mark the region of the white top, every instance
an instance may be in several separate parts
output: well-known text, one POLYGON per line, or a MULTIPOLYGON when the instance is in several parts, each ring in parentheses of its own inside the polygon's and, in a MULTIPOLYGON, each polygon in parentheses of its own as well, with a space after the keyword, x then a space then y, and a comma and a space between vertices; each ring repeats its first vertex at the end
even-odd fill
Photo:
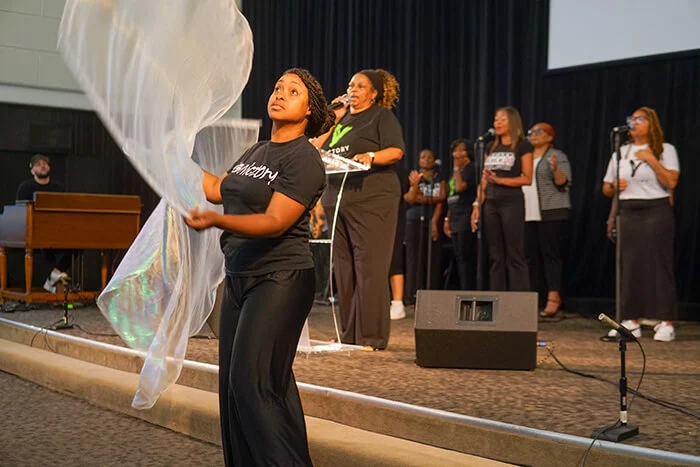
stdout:
MULTIPOLYGON (((627 189, 620 192, 620 200, 639 199, 657 199, 671 196, 669 190, 660 183, 653 169, 647 163, 639 161, 636 156, 636 152, 642 149, 648 148, 648 144, 642 145, 625 145, 621 147, 620 178, 626 179, 628 183, 627 189)), ((673 170, 680 173, 678 157, 675 147, 668 143, 663 143, 663 152, 659 159, 662 166, 668 170, 673 170)), ((609 162, 603 182, 612 184, 616 178, 617 164, 614 153, 609 162)))
POLYGON ((523 185, 522 190, 524 195, 525 207, 525 222, 536 221, 541 221, 541 214, 539 198, 537 187, 536 169, 539 163, 542 159, 542 156, 533 159, 533 176, 531 185, 523 185))

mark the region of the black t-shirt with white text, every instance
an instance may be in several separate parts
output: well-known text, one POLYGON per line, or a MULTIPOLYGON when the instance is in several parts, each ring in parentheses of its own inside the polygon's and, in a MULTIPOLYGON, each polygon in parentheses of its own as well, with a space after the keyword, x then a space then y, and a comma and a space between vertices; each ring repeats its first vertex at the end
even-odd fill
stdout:
POLYGON ((18 188, 16 196, 16 200, 20 200, 33 201, 35 192, 65 192, 63 185, 58 182, 51 181, 47 184, 38 184, 33 177, 21 183, 18 188))
POLYGON ((282 193, 305 206, 305 213, 285 232, 277 238, 253 237, 229 231, 223 231, 220 241, 224 254, 227 274, 235 276, 256 276, 280 270, 299 270, 313 267, 313 261, 309 245, 309 210, 314 207, 326 186, 325 169, 318 150, 311 145, 306 137, 302 136, 289 142, 277 143, 266 141, 258 143, 245 152, 221 183, 221 192, 225 214, 259 214, 265 212, 275 191, 282 193))
MULTIPOLYGON (((397 148, 405 152, 405 145, 401 125, 393 112, 388 109, 374 105, 369 108, 356 114, 352 114, 348 111, 335 126, 331 134, 324 144, 323 149, 340 156, 351 158, 357 154, 373 152, 392 147, 397 148)), ((386 170, 392 165, 372 166, 370 173, 386 170)))
MULTIPOLYGON (((509 146, 501 144, 488 154, 484 163, 484 168, 493 170, 496 176, 504 178, 515 178, 522 174, 522 160, 523 155, 534 152, 533 146, 526 140, 521 139, 514 150, 509 146)), ((500 199, 512 197, 522 197, 523 195, 521 187, 511 187, 490 183, 486 186, 486 195, 487 199, 500 199)))

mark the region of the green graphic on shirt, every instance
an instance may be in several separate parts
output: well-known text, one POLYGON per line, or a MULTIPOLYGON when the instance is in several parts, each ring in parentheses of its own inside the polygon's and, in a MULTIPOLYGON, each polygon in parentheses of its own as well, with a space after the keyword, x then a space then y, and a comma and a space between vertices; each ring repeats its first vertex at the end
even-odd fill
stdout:
POLYGON ((449 181, 449 195, 447 196, 451 196, 455 195, 455 180, 456 179, 452 178, 449 181))
POLYGON ((339 141, 342 137, 352 130, 353 126, 344 126, 338 122, 335 127, 331 137, 331 140, 329 146, 331 148, 335 146, 339 141))

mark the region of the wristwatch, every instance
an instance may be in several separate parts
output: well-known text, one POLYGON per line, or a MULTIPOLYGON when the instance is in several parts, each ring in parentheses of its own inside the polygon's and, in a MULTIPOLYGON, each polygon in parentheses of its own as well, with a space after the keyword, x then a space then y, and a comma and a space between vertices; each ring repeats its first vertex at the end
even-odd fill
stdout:
POLYGON ((370 157, 370 166, 373 165, 375 157, 375 153, 373 152, 368 152, 368 154, 370 157))

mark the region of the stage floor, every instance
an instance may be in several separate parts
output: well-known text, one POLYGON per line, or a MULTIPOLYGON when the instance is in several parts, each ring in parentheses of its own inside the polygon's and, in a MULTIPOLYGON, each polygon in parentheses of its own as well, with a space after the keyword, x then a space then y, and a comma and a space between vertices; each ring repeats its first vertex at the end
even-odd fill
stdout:
MULTIPOLYGON (((543 348, 538 349, 538 365, 535 371, 510 371, 447 369, 426 369, 415 365, 414 323, 411 309, 406 319, 392 322, 392 333, 387 350, 378 352, 298 353, 293 367, 298 381, 486 419, 568 434, 587 437, 593 429, 613 422, 617 419, 619 407, 617 380, 619 376, 619 356, 617 343, 603 342, 598 338, 608 331, 597 320, 572 316, 555 323, 539 323, 538 339, 548 342, 557 358, 570 369, 594 374, 613 381, 613 385, 565 372, 543 348)), ((653 330, 645 328, 641 341, 647 356, 647 368, 640 390, 643 394, 682 405, 698 414, 700 409, 700 323, 678 323, 676 327, 677 340, 671 343, 653 342, 653 330)), ((627 444, 700 456, 700 420, 636 397, 629 411, 629 423, 639 424, 641 434, 629 440, 627 444)), ((112 330, 96 308, 92 306, 72 310, 72 322, 83 328, 61 332, 117 345, 125 345, 118 337, 100 336, 83 332, 108 333, 112 330)), ((217 364, 218 342, 212 332, 204 332, 190 340, 186 359, 213 364, 217 364)), ((319 306, 313 309, 309 320, 311 339, 327 340, 335 335, 329 306, 319 306)), ((0 314, 4 318, 38 326, 48 326, 63 316, 60 308, 46 309, 0 314)), ((637 387, 642 367, 642 357, 637 345, 629 345, 627 355, 629 387, 637 387)))

